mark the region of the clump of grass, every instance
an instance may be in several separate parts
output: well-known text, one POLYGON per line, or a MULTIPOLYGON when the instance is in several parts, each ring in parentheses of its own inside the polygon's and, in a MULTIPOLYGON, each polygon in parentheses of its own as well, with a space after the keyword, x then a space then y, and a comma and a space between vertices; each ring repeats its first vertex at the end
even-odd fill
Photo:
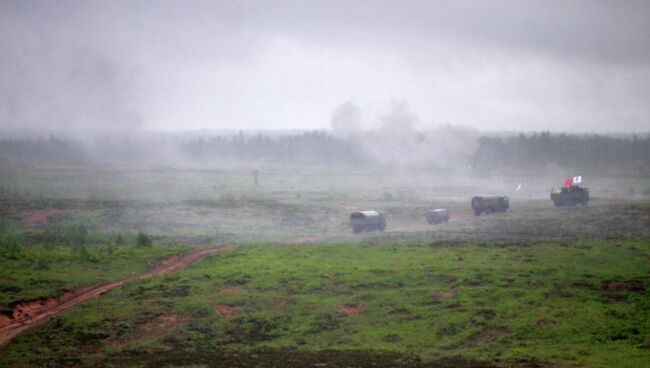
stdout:
POLYGON ((146 234, 142 232, 137 233, 136 242, 136 246, 141 247, 150 247, 154 244, 153 243, 150 237, 146 234))
POLYGON ((120 246, 125 244, 124 238, 123 237, 121 233, 118 233, 115 238, 114 241, 114 245, 116 246, 120 246))
POLYGON ((0 257, 12 260, 16 260, 20 258, 21 248, 19 244, 15 239, 11 238, 0 237, 0 257))

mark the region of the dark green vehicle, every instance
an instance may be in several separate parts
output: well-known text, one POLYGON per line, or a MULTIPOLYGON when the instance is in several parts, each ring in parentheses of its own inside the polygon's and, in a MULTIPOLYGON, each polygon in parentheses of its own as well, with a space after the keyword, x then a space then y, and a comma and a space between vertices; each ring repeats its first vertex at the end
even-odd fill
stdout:
POLYGON ((386 219, 385 215, 381 212, 377 211, 360 211, 354 212, 350 215, 350 225, 352 228, 354 233, 359 233, 365 231, 371 231, 378 230, 383 232, 386 226, 386 219))
POLYGON ((575 206, 579 204, 583 206, 587 204, 590 198, 588 188, 584 188, 576 185, 570 186, 556 189, 551 192, 550 197, 556 207, 560 207, 575 206))
POLYGON ((509 200, 507 196, 497 196, 491 195, 489 196, 476 196, 471 199, 471 205, 475 215, 479 217, 482 213, 486 213, 505 212, 509 207, 509 200))

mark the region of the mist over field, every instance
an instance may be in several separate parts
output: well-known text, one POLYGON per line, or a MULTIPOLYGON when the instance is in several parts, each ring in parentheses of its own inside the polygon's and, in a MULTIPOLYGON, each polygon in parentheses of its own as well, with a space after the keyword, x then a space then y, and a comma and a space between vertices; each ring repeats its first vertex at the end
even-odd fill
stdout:
POLYGON ((0 367, 165 367, 642 368, 650 359, 650 1, 379 0, 334 1, 128 0, 0 0, 0 367))

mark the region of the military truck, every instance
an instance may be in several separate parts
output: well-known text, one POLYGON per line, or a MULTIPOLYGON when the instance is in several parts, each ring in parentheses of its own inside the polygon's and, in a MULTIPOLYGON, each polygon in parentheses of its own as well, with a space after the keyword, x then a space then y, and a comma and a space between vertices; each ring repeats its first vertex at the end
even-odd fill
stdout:
POLYGON ((365 231, 371 231, 375 230, 384 231, 386 224, 386 220, 385 216, 382 212, 376 211, 359 211, 353 212, 350 216, 350 225, 352 228, 354 233, 359 233, 365 231))
POLYGON ((471 199, 471 205, 475 215, 479 216, 483 213, 505 212, 509 207, 509 200, 507 196, 496 196, 493 195, 489 196, 476 196, 471 199))
POLYGON ((438 224, 444 222, 448 222, 449 218, 449 211, 446 209, 435 209, 427 212, 426 219, 429 224, 438 224))
POLYGON ((553 202, 556 207, 575 206, 579 204, 586 205, 590 198, 588 188, 581 187, 576 185, 570 185, 572 186, 564 187, 552 190, 550 194, 550 198, 553 202))

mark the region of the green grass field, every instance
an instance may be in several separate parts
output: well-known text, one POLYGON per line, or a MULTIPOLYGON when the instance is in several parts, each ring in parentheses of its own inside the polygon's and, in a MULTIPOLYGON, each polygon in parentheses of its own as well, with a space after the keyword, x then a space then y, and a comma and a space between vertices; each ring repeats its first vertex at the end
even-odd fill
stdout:
MULTIPOLYGON (((519 362, 602 367, 642 367, 650 357, 650 320, 647 315, 650 308, 650 241, 584 240, 571 245, 551 242, 525 247, 518 244, 502 244, 493 247, 470 244, 450 246, 443 243, 404 242, 397 244, 369 245, 336 244, 332 245, 248 246, 220 252, 179 273, 132 284, 108 293, 21 335, 2 350, 7 366, 28 365, 79 357, 78 364, 117 364, 132 351, 143 354, 229 349, 251 351, 269 348, 292 352, 334 350, 384 351, 418 355, 424 362, 453 357, 488 363, 519 362), (147 326, 153 319, 160 326, 147 326)), ((175 365, 172 355, 166 363, 175 365)))
MULTIPOLYGON (((24 171, 15 177, 35 179, 20 192, 13 189, 0 200, 0 302, 5 310, 18 300, 56 295, 60 290, 121 277, 146 269, 163 257, 208 244, 231 242, 238 246, 220 251, 180 271, 122 285, 25 331, 0 349, 0 367, 64 366, 209 367, 214 366, 469 367, 646 367, 650 356, 650 203, 642 198, 611 198, 596 191, 588 207, 555 209, 548 199, 513 196, 508 213, 474 217, 465 199, 467 187, 437 197, 432 190, 419 191, 420 181, 408 187, 396 178, 377 182, 362 192, 363 180, 347 177, 336 187, 336 175, 300 173, 275 174, 262 189, 244 188, 248 172, 187 172, 178 177, 190 181, 185 193, 169 181, 176 173, 152 172, 120 185, 108 175, 76 177, 67 171, 24 171), (350 210, 375 208, 388 213, 388 232, 353 235, 346 223, 350 210), (423 214, 431 207, 449 207, 453 221, 447 224, 427 226, 423 214), (138 245, 136 233, 147 233, 153 245, 138 245), (301 238, 306 244, 280 244, 284 239, 301 238), (137 197, 149 184, 163 186, 137 197)), ((493 179, 491 189, 499 189, 499 181, 493 179)))
MULTIPOLYGON (((138 238, 135 234, 125 233, 106 233, 96 230, 88 230, 84 225, 76 225, 39 228, 28 227, 4 218, 0 235, 0 311, 9 312, 12 305, 17 302, 51 296, 56 297, 64 290, 72 290, 83 286, 116 279, 144 271, 160 260, 190 248, 182 245, 163 245, 138 242, 138 238)), ((150 239, 146 234, 141 235, 146 239, 150 239)))

